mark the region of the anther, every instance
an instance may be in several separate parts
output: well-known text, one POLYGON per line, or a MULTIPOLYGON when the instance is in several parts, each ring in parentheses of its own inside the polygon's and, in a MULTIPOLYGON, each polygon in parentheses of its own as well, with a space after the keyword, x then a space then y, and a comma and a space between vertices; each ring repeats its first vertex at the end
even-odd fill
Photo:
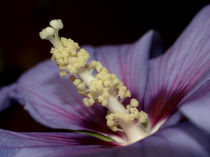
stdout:
POLYGON ((63 28, 63 24, 61 20, 59 19, 55 20, 51 20, 49 24, 50 24, 50 26, 57 30, 59 30, 63 28))
POLYGON ((53 28, 49 27, 47 27, 41 31, 39 35, 40 35, 41 39, 47 39, 47 40, 53 36, 54 32, 55 32, 53 28))

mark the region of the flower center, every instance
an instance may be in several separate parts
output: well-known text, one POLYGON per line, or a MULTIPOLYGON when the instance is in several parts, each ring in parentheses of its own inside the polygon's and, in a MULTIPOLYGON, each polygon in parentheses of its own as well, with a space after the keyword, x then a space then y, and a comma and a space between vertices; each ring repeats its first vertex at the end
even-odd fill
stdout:
POLYGON ((88 52, 84 49, 80 48, 79 45, 72 40, 71 39, 61 38, 58 35, 58 31, 63 28, 62 20, 53 20, 49 22, 51 27, 44 28, 40 33, 40 38, 49 40, 54 46, 51 50, 52 57, 51 60, 55 61, 60 70, 60 76, 62 77, 66 76, 71 73, 69 79, 77 88, 79 93, 84 96, 83 102, 87 107, 91 107, 94 103, 101 105, 107 109, 107 114, 106 118, 108 127, 114 131, 121 131, 126 135, 125 144, 133 143, 139 140, 144 138, 150 134, 148 130, 149 124, 148 115, 143 111, 138 112, 139 101, 131 97, 131 93, 123 83, 117 78, 115 74, 110 74, 106 68, 102 66, 100 62, 93 60, 88 65, 89 56, 88 52), (126 105, 121 104, 125 98, 130 98, 130 103, 126 105), (96 74, 91 73, 94 70, 96 70, 96 74))

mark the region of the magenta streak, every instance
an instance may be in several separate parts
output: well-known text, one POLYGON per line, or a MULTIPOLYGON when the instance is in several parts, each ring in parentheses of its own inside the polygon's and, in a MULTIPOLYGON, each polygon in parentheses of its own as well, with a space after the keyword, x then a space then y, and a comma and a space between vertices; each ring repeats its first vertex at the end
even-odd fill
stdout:
MULTIPOLYGON (((182 85, 187 82, 185 81, 190 79, 188 78, 193 75, 195 70, 194 71, 193 69, 198 67, 198 65, 202 62, 205 62, 203 61, 208 57, 205 57, 205 53, 203 53, 203 55, 199 57, 199 58, 198 60, 196 55, 195 54, 194 58, 191 63, 188 67, 189 69, 187 69, 184 71, 185 75, 183 76, 181 81, 179 81, 179 86, 178 84, 177 89, 181 88, 182 87, 187 85, 182 85), (191 68, 192 70, 189 70, 191 68)), ((202 45, 201 45, 199 50, 196 51, 201 52, 203 48, 203 45, 205 45, 205 42, 201 42, 204 44, 202 45)), ((175 86, 176 81, 172 84, 175 86)), ((170 91, 171 91, 174 89, 172 88, 170 91)), ((203 67, 205 64, 206 63, 204 63, 203 67)), ((203 40, 207 41, 204 39, 203 39, 203 40)), ((184 66, 185 65, 181 66, 184 67, 184 66)), ((175 76, 178 77, 178 75, 175 76)))
MULTIPOLYGON (((42 142, 49 142, 50 141, 51 143, 55 143, 59 144, 57 143, 58 141, 54 141, 48 139, 47 141, 46 138, 37 138, 32 136, 24 135, 19 136, 10 132, 8 132, 6 133, 15 137, 24 139, 29 140, 37 141, 42 142)), ((60 142, 61 142, 63 141, 59 141, 60 142)), ((46 137, 45 135, 44 137, 46 137)))
MULTIPOLYGON (((176 50, 174 45, 174 47, 173 48, 168 56, 169 57, 171 58, 169 59, 173 58, 173 64, 168 64, 172 66, 169 68, 170 71, 175 72, 173 69, 175 67, 176 67, 177 60, 182 53, 180 53, 181 51, 182 46, 180 45, 182 44, 184 39, 185 39, 184 36, 186 34, 183 34, 180 40, 179 39, 177 43, 174 43, 178 45, 179 46, 176 46, 177 47, 179 48, 177 49, 176 50), (174 56, 172 55, 175 54, 174 56), (174 48, 175 50, 173 50, 174 48)), ((187 54, 186 52, 185 57, 187 54)), ((171 76, 173 75, 168 75, 171 76)), ((167 72, 166 74, 168 74, 167 72)), ((169 78, 170 81, 170 77, 169 78)))
MULTIPOLYGON (((37 103, 36 103, 29 101, 31 104, 34 104, 34 106, 38 106, 37 105, 41 107, 43 107, 48 110, 51 110, 52 114, 50 114, 48 113, 47 115, 55 116, 54 112, 55 113, 56 113, 61 117, 66 118, 68 119, 66 119, 68 123, 70 119, 74 120, 75 122, 79 121, 80 118, 76 118, 76 116, 70 113, 65 115, 65 113, 61 112, 60 113, 58 109, 56 112, 56 109, 50 107, 37 103)), ((63 118, 62 122, 64 120, 63 118)))
POLYGON ((155 78, 154 68, 152 68, 150 69, 149 78, 149 84, 148 89, 150 90, 148 90, 150 93, 151 94, 147 93, 147 95, 152 96, 153 94, 151 93, 156 93, 155 89, 153 88, 156 88, 157 85, 154 83, 156 79, 155 80, 156 76, 155 78))
MULTIPOLYGON (((159 87, 161 90, 162 87, 162 83, 163 77, 162 79, 163 75, 161 75, 162 69, 162 65, 163 65, 162 60, 163 62, 163 56, 162 58, 161 56, 160 61, 161 64, 158 64, 157 67, 158 68, 157 72, 155 76, 159 76, 160 77, 153 77, 154 80, 156 78, 157 82, 158 89, 159 87)), ((163 73, 162 72, 162 74, 163 74, 163 73)))
POLYGON ((132 76, 132 67, 131 67, 133 64, 133 54, 135 50, 137 45, 136 44, 132 47, 131 45, 129 48, 128 52, 127 53, 129 54, 127 63, 126 66, 127 64, 126 68, 127 66, 126 70, 127 72, 126 79, 126 83, 127 83, 129 88, 130 88, 131 91, 135 90, 134 89, 132 86, 132 84, 130 80, 130 76, 132 76))
MULTIPOLYGON (((151 82, 154 82, 152 86, 154 87, 152 88, 156 87, 154 92, 157 93, 159 88, 160 90, 162 87, 161 81, 159 81, 163 78, 159 79, 161 78, 157 76, 163 76, 161 74, 161 70, 162 66, 161 65, 163 64, 157 64, 156 63, 155 68, 158 68, 158 70, 152 70, 156 72, 153 72, 152 79, 155 80, 151 82)), ((162 58, 161 59, 162 61, 162 58)))
MULTIPOLYGON (((194 73, 193 77, 190 79, 188 84, 184 86, 180 92, 179 96, 180 95, 183 97, 187 92, 191 86, 193 86, 197 80, 206 70, 207 68, 208 70, 208 65, 207 67, 204 65, 198 69, 196 73, 194 73)), ((175 104, 175 106, 173 107, 175 107, 179 104, 175 104)))
MULTIPOLYGON (((87 107, 84 106, 84 105, 77 97, 71 90, 68 89, 70 88, 66 88, 68 87, 64 85, 64 84, 60 79, 56 78, 58 81, 62 86, 69 94, 75 101, 76 99, 76 102, 80 105, 83 110, 84 111, 84 110, 89 113, 90 113, 92 112, 89 112, 93 110, 88 110, 87 107)), ((82 112, 77 111, 77 109, 71 105, 72 108, 75 108, 73 109, 81 114, 84 114, 84 112, 82 112)))
POLYGON ((195 84, 195 83, 202 74, 204 74, 204 73, 209 67, 210 66, 203 65, 203 66, 198 69, 198 70, 194 75, 186 87, 186 91, 190 89, 188 88, 192 88, 190 87, 195 84))
MULTIPOLYGON (((70 122, 79 126, 81 126, 81 124, 79 123, 84 122, 87 120, 85 119, 79 118, 81 117, 75 118, 77 117, 72 114, 65 115, 67 116, 65 117, 64 117, 62 113, 54 110, 49 107, 45 106, 41 104, 31 102, 31 104, 35 104, 41 106, 42 106, 48 109, 53 110, 53 112, 51 113, 55 112, 60 113, 59 116, 61 116, 65 118, 66 118, 67 117, 66 121, 67 120, 66 122, 69 122, 70 119, 74 121, 72 121, 70 122)), ((55 116, 55 114, 48 114, 49 115, 55 116)), ((64 122, 64 119, 61 120, 64 122)))
MULTIPOLYGON (((78 112, 79 112, 80 115, 80 111, 79 111, 72 105, 71 104, 69 101, 59 95, 55 93, 54 94, 54 95, 64 102, 66 104, 68 104, 72 109, 73 107, 73 111, 78 112)), ((74 114, 74 117, 80 119, 82 119, 80 117, 74 114)))
MULTIPOLYGON (((186 82, 186 78, 187 79, 192 75, 194 67, 197 67, 199 63, 200 65, 201 61, 204 61, 202 60, 203 56, 205 60, 204 54, 205 55, 206 54, 204 52, 202 57, 201 55, 198 60, 196 55, 194 55, 194 59, 193 57, 191 64, 190 63, 189 68, 193 69, 192 70, 191 72, 188 68, 186 71, 184 71, 185 76, 184 74, 184 76, 180 82, 178 86, 182 86, 180 85, 185 86, 182 84, 186 82)), ((201 52, 203 48, 206 43, 207 42, 203 42, 207 40, 205 38, 204 37, 201 43, 204 43, 198 48, 199 49, 195 51, 200 52, 201 52)), ((185 60, 182 61, 184 62, 183 65, 181 64, 179 64, 183 66, 180 67, 185 67, 185 60)), ((187 54, 192 51, 192 50, 189 50, 187 54)), ((174 85, 176 84, 176 80, 173 84, 174 85)), ((174 89, 172 88, 170 91, 171 91, 174 89)), ((175 76, 178 77, 178 75, 175 76)), ((192 47, 190 48, 192 49, 192 47)))
MULTIPOLYGON (((194 67, 198 67, 199 64, 205 61, 205 59, 207 59, 209 58, 205 56, 206 54, 207 53, 202 53, 204 54, 200 56, 198 60, 196 54, 195 57, 190 66, 188 67, 191 68, 193 69, 194 67)), ((192 75, 193 71, 190 72, 190 70, 186 70, 186 74, 189 74, 184 76, 186 77, 183 79, 186 79, 190 76, 192 75)), ((205 43, 204 41, 203 44, 204 45, 201 45, 199 50, 196 51, 201 52, 202 51, 205 44, 206 42, 208 41, 205 40, 207 39, 202 39, 205 41, 206 41, 205 43)))
MULTIPOLYGON (((176 57, 172 65, 175 65, 177 59, 177 55, 178 55, 176 52, 176 56, 174 57, 176 57)), ((168 67, 170 66, 167 66, 166 73, 168 72, 168 67)), ((174 88, 175 83, 172 85, 172 88, 174 88)), ((155 107, 154 109, 156 110, 158 108, 155 107)), ((152 116, 154 113, 155 112, 152 112, 152 116)), ((177 76, 175 80, 176 83, 177 76)), ((168 57, 170 56, 169 54, 168 57)), ((159 117, 154 117, 157 118, 159 117)), ((166 65, 168 65, 167 63, 166 65)), ((179 48, 180 48, 180 47, 179 46, 179 48)), ((178 50, 178 52, 179 52, 179 51, 178 50)), ((167 58, 167 60, 168 60, 168 59, 167 58)), ((170 67, 170 69, 171 69, 171 68, 170 67)), ((170 78, 169 79, 170 81, 170 78)), ((170 91, 169 92, 170 94, 170 91)), ((176 104, 175 103, 175 105, 176 105, 176 104)), ((158 110, 158 112, 159 112, 159 111, 158 110)), ((163 114, 164 114, 164 113, 163 112, 163 114)), ((155 121, 155 120, 154 119, 154 121, 155 121)))
MULTIPOLYGON (((82 112, 72 105, 71 104, 68 100, 63 97, 62 97, 59 95, 55 93, 54 94, 54 95, 64 102, 66 104, 68 104, 72 109, 73 107, 73 111, 78 113, 79 114, 84 114, 84 112, 82 112)), ((78 119, 79 117, 75 115, 78 119)))
MULTIPOLYGON (((151 93, 156 93, 157 91, 157 86, 159 86, 155 83, 156 81, 156 76, 155 78, 156 74, 154 68, 150 68, 150 72, 149 76, 150 74, 149 79, 150 79, 149 84, 149 88, 151 93)), ((152 95, 150 94, 146 94, 150 96, 152 95)))
MULTIPOLYGON (((21 89, 24 91, 25 91, 31 94, 32 95, 33 95, 41 99, 47 103, 53 106, 54 108, 55 109, 48 107, 50 106, 41 105, 44 107, 47 109, 52 110, 54 112, 60 113, 62 115, 63 114, 67 116, 65 117, 69 117, 72 118, 77 116, 73 114, 69 112, 68 112, 59 106, 53 103, 41 96, 37 94, 30 90, 23 87, 18 87, 21 89), (62 112, 57 111, 59 110, 62 112), (69 116, 71 115, 74 117, 69 116)), ((40 105, 42 104, 38 104, 40 105)))
MULTIPOLYGON (((196 46, 191 46, 190 49, 186 50, 185 56, 182 58, 184 58, 190 53, 188 52, 192 52, 192 49, 196 46)), ((183 59, 181 65, 180 63, 180 68, 179 69, 183 67, 185 67, 185 63, 188 63, 184 61, 186 60, 183 59)), ((201 28, 200 28, 195 35, 197 37, 200 33, 201 28)), ((173 85, 175 85, 177 80, 179 80, 177 78, 177 74, 176 77, 175 81, 174 79, 173 85)), ((190 44, 194 45, 196 41, 197 40, 192 40, 194 41, 190 44)), ((203 43, 203 46, 200 46, 200 48, 204 46, 205 42, 201 42, 203 43)), ((169 90, 170 91, 174 90, 173 89, 173 88, 169 90)), ((195 61, 193 61, 192 64, 192 66, 194 62, 195 64, 195 61)), ((180 49, 182 46, 179 46, 180 49)), ((197 57, 195 54, 194 57, 197 57)), ((203 41, 206 39, 201 40, 203 41)), ((181 38, 184 39, 184 38, 185 37, 181 38)), ((199 49, 198 52, 200 52, 199 49)), ((196 60, 196 58, 193 59, 196 60)), ((182 42, 181 43, 182 45, 182 42)))
MULTIPOLYGON (((168 56, 169 63, 172 57, 174 59, 172 61, 174 62, 172 64, 168 64, 168 63, 167 61, 167 65, 172 65, 170 66, 165 66, 167 67, 166 76, 170 76, 167 78, 169 79, 165 81, 168 83, 170 79, 173 74, 173 73, 176 71, 172 69, 176 66, 177 60, 179 57, 179 55, 182 53, 179 53, 181 48, 180 44, 177 51, 177 48, 176 50, 175 48, 176 51, 175 52, 172 53, 172 50, 171 52, 168 56), (174 57, 173 55, 175 53, 174 57)), ((182 43, 183 38, 181 38, 181 41, 178 42, 182 43)), ((167 86, 165 88, 167 89, 169 84, 167 84, 167 86)), ((174 49, 174 47, 172 48, 174 49)))
MULTIPOLYGON (((210 84, 210 80, 209 80, 207 81, 203 84, 201 84, 203 85, 199 87, 196 91, 192 93, 189 97, 193 98, 194 100, 199 98, 203 96, 203 93, 201 93, 205 91, 206 94, 209 90, 210 92, 210 86, 207 86, 210 84), (194 97, 191 97, 192 96, 194 97)), ((183 101, 182 103, 184 103, 183 101)), ((186 102, 186 99, 185 100, 186 102)))
POLYGON ((153 90, 152 94, 153 93, 158 93, 160 89, 161 90, 163 88, 163 84, 159 83, 161 82, 159 78, 159 76, 164 76, 163 73, 161 75, 161 67, 162 69, 161 64, 156 64, 160 62, 155 62, 155 68, 153 65, 154 68, 153 69, 151 79, 153 80, 150 82, 153 82, 151 86, 151 90, 153 90), (155 69, 159 68, 159 70, 157 70, 155 69), (155 90, 154 88, 155 86, 155 90))
MULTIPOLYGON (((146 94, 146 98, 147 98, 145 103, 147 104, 144 106, 149 106, 143 109, 148 113, 149 113, 151 108, 153 107, 151 106, 152 104, 150 106, 151 100, 151 98, 149 98, 154 96, 152 95, 156 95, 153 93, 157 93, 156 92, 154 88, 157 86, 155 85, 154 84, 154 79, 155 81, 154 72, 154 68, 150 68, 153 66, 150 65, 149 79, 148 83, 149 82, 147 86, 146 94), (148 104, 147 102, 148 100, 148 104), (148 97, 149 96, 151 97, 148 97)), ((153 63, 155 63, 154 61, 153 63)))
MULTIPOLYGON (((68 123, 70 119, 75 120, 70 122, 79 126, 81 126, 81 124, 79 123, 83 122, 81 123, 88 122, 88 120, 87 122, 88 118, 84 119, 86 118, 82 119, 80 117, 76 118, 77 117, 72 114, 71 115, 69 114, 67 115, 65 115, 67 116, 63 118, 69 117, 66 119, 68 123)), ((46 106, 36 103, 32 103, 31 101, 31 104, 35 104, 41 106, 42 106, 46 108, 51 109, 49 107, 45 107, 46 106)), ((93 124, 98 124, 93 121, 92 122, 92 123, 93 124)), ((58 115, 63 117, 62 113, 60 114, 58 115)), ((53 114, 47 114, 49 115, 56 116, 53 114)), ((61 113, 59 112, 57 110, 57 113, 61 113)), ((64 119, 61 120, 64 122, 64 119)), ((94 119, 92 120, 96 120, 98 119, 94 119)), ((89 129, 89 127, 86 128, 89 129)), ((56 112, 56 111, 52 111, 55 112, 56 112)))
MULTIPOLYGON (((120 47, 118 47, 118 51, 117 55, 118 53, 119 66, 122 80, 122 82, 126 84, 126 71, 124 70, 124 66, 122 62, 122 56, 121 52, 122 54, 120 47)), ((123 51, 123 53, 124 53, 124 52, 123 51)))
MULTIPOLYGON (((189 82, 185 88, 184 87, 182 93, 186 92, 190 87, 190 86, 194 84, 197 79, 207 70, 205 69, 208 69, 208 65, 207 68, 202 68, 202 67, 200 68, 199 69, 194 75, 191 79, 190 82, 190 84, 189 82)), ((173 83, 172 89, 170 89, 171 92, 174 87, 176 83, 177 79, 177 74, 176 77, 173 83)), ((174 65, 175 64, 178 57, 177 56, 178 54, 176 53, 174 64, 171 65, 174 65)), ((192 71, 186 71, 191 74, 194 72, 192 71)), ((184 39, 184 35, 182 38, 183 39, 178 42, 182 43, 184 42, 180 42, 184 39)), ((188 53, 185 53, 185 56, 188 55, 189 51, 190 52, 189 50, 187 51, 188 53)), ((180 50, 182 46, 179 46, 179 51, 176 52, 180 52, 180 50)), ((188 78, 187 77, 187 75, 185 75, 184 79, 188 78)), ((181 82, 186 82, 183 80, 181 80, 181 82)), ((180 87, 182 83, 180 83, 179 85, 180 87)), ((200 61, 202 58, 203 57, 200 57, 200 61)), ((195 62, 194 60, 192 63, 195 62)), ((179 65, 182 66, 182 64, 179 65)), ((191 65, 190 68, 192 68, 191 65)), ((180 66, 179 70, 181 68, 180 66)), ((165 73, 168 74, 168 72, 165 73)), ((205 65, 202 66, 204 67, 205 65)), ((192 47, 191 48, 192 50, 192 47)), ((184 63, 184 60, 183 61, 184 63)), ((197 63, 198 65, 198 62, 197 63)))
MULTIPOLYGON (((178 103, 178 100, 176 104, 175 102, 172 107, 171 104, 168 109, 169 110, 161 111, 157 108, 158 107, 153 105, 161 105, 160 103, 161 101, 157 104, 158 103, 153 104, 152 110, 150 115, 151 115, 152 120, 153 118, 153 124, 154 122, 153 126, 156 122, 158 117, 159 119, 160 120, 165 117, 167 117, 166 113, 167 114, 170 114, 173 108, 174 108, 178 105, 180 101, 178 103), (156 116, 157 114, 162 114, 157 116, 156 116)), ((178 97, 174 99, 180 100, 179 99, 181 100, 185 94, 189 89, 191 87, 190 85, 195 83, 195 82, 200 75, 200 73, 203 73, 206 69, 203 70, 201 67, 195 74, 190 81, 192 83, 190 83, 183 88, 182 91, 179 92, 179 95, 175 96, 178 97)), ((169 101, 171 101, 170 97, 168 100, 169 101)), ((165 103, 165 105, 169 103, 165 102, 164 105, 165 103)), ((206 67, 205 65, 202 67, 206 67)))
MULTIPOLYGON (((166 76, 170 75, 168 73, 168 69, 169 71, 170 66, 165 66, 167 65, 169 65, 169 60, 171 55, 169 54, 164 54, 166 55, 162 57, 167 57, 162 59, 166 61, 167 62, 162 63, 160 63, 164 65, 163 67, 163 71, 162 69, 163 72, 165 68, 165 72, 166 76), (165 65, 163 64, 165 63, 165 65)), ((162 81, 162 85, 161 83, 160 88, 167 88, 163 86, 165 86, 165 84, 163 83, 168 82, 167 78, 168 79, 170 78, 166 77, 165 76, 162 72, 163 77, 164 76, 161 81, 162 81)), ((158 75, 161 76, 161 74, 158 75)), ((172 49, 174 49, 173 47, 172 49)))
MULTIPOLYGON (((191 72, 188 68, 186 71, 186 76, 185 74, 183 78, 180 82, 179 80, 179 84, 176 88, 176 89, 180 89, 184 87, 189 85, 191 81, 191 79, 192 81, 194 77, 198 74, 200 74, 196 77, 199 77, 203 74, 198 72, 199 71, 206 66, 206 63, 205 63, 199 68, 197 68, 197 72, 194 71, 196 70, 193 70, 193 66, 190 65, 189 68, 191 68, 192 66, 192 68, 191 72), (187 84, 186 80, 190 80, 189 81, 187 84), (191 77, 190 79, 188 78, 191 77)), ((198 60, 197 64, 201 63, 199 61, 198 60)), ((193 85, 192 82, 191 85, 193 85)), ((193 60, 192 63, 193 65, 193 60)), ((205 73, 205 70, 204 71, 205 73)))
POLYGON ((41 134, 35 135, 35 136, 45 140, 46 141, 57 141, 54 143, 60 142, 58 143, 65 144, 66 142, 70 143, 68 142, 78 142, 75 140, 78 136, 75 137, 73 136, 74 137, 70 136, 59 135, 61 136, 57 135, 51 135, 50 133, 48 134, 41 134))
MULTIPOLYGON (((84 107, 84 104, 82 110, 79 110, 74 107, 74 109, 73 110, 79 114, 85 116, 83 117, 78 117, 78 116, 74 118, 78 118, 75 120, 79 121, 77 120, 79 119, 84 122, 84 121, 88 121, 86 120, 90 117, 89 116, 93 117, 93 115, 95 116, 96 113, 91 113, 90 112, 88 116, 87 112, 89 111, 91 110, 89 110, 85 109, 89 107, 84 107), (87 111, 85 114, 84 110, 86 110, 87 111), (94 114, 92 115, 90 114, 94 114)), ((96 124, 102 123, 100 122, 103 122, 99 120, 97 116, 97 119, 92 119, 95 121, 99 121, 97 122, 99 123, 96 122, 96 124)), ((66 99, 59 97, 61 96, 57 96, 63 100, 64 100, 66 99)), ((66 104, 67 104, 71 105, 68 103, 68 100, 66 100, 66 104)), ((94 112, 94 110, 92 110, 90 111, 94 112)), ((72 105, 71 106, 72 108, 72 105)))
MULTIPOLYGON (((84 114, 85 114, 84 110, 85 112, 86 110, 86 114, 87 113, 90 114, 86 116, 92 116, 90 117, 97 116, 97 113, 95 113, 95 111, 91 108, 86 107, 82 104, 80 102, 82 101, 79 101, 76 97, 69 89, 69 88, 66 87, 62 81, 63 80, 58 79, 58 81, 62 86, 63 87, 67 90, 74 99, 77 100, 78 104, 82 107, 83 110, 82 110, 83 112, 79 112, 85 116, 84 114)), ((91 120, 92 123, 97 125, 99 123, 96 123, 100 120, 99 119, 98 117, 94 118, 92 118, 91 117, 92 122, 91 120)), ((88 121, 87 120, 91 118, 81 117, 83 118, 81 118, 79 119, 83 122, 87 122, 88 124, 88 121)), ((102 122, 101 120, 100 122, 102 122)), ((76 109, 75 110, 76 112, 76 109)))
POLYGON ((60 145, 45 145, 41 144, 43 145, 38 144, 35 146, 1 146, 1 148, 10 148, 8 149, 15 148, 13 149, 22 148, 39 148, 42 147, 40 148, 49 147, 55 147, 56 148, 62 146, 60 145))

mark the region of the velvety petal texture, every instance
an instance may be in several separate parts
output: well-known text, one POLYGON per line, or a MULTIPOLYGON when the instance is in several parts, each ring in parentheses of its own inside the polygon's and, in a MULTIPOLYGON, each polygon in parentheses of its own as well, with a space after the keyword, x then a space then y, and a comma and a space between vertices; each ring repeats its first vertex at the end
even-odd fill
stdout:
POLYGON ((152 157, 156 156, 165 157, 175 157, 179 156, 188 157, 209 157, 210 153, 210 142, 209 144, 210 137, 205 134, 201 130, 190 123, 186 123, 180 124, 176 126, 170 127, 166 129, 163 129, 159 131, 155 134, 134 144, 121 148, 117 148, 111 149, 98 153, 94 153, 90 155, 85 155, 81 157, 89 157, 93 156, 102 157, 108 157, 106 156, 113 157, 119 156, 122 157, 129 157, 127 156, 138 157, 140 156, 145 157, 152 157))
POLYGON ((76 89, 68 79, 60 78, 58 69, 54 62, 49 60, 39 64, 27 72, 23 74, 17 82, 13 91, 10 95, 10 97, 17 99, 32 116, 39 122, 49 127, 65 129, 84 130, 84 129, 97 131, 105 133, 111 133, 110 129, 106 126, 105 113, 104 109, 102 107, 95 105, 91 108, 85 107, 82 101, 83 100, 82 96, 78 94, 76 89))
POLYGON ((13 89, 14 85, 9 85, 11 86, 4 87, 0 89, 0 111, 1 111, 9 107, 10 105, 10 101, 9 94, 13 89))
POLYGON ((119 79, 127 86, 130 91, 131 89, 132 96, 137 97, 141 105, 144 95, 145 87, 147 82, 148 74, 148 63, 149 58, 157 55, 161 53, 162 48, 161 45, 161 41, 158 34, 154 31, 149 31, 142 37, 136 42, 132 44, 128 44, 117 46, 106 46, 98 47, 96 50, 95 56, 96 60, 100 61, 111 73, 116 74, 119 79))
POLYGON ((163 55, 155 59, 151 60, 150 64, 149 73, 149 80, 146 93, 145 102, 145 110, 150 114, 151 122, 155 125, 159 121, 169 116, 173 112, 175 108, 181 104, 180 101, 194 92, 202 86, 205 82, 209 80, 209 77, 205 77, 210 71, 210 17, 210 6, 208 6, 203 9, 200 12, 193 20, 171 48, 163 55))
POLYGON ((184 102, 186 104, 181 106, 181 112, 195 124, 201 128, 209 134, 210 137, 210 80, 207 82, 194 93, 184 102))
POLYGON ((86 154, 94 152, 103 150, 108 148, 112 145, 90 136, 78 134, 70 133, 21 133, 11 132, 4 130, 0 130, 0 138, 1 136, 0 145, 0 156, 3 157, 26 157, 30 156, 37 157, 44 157, 48 156, 53 157, 70 157, 72 156, 86 154))

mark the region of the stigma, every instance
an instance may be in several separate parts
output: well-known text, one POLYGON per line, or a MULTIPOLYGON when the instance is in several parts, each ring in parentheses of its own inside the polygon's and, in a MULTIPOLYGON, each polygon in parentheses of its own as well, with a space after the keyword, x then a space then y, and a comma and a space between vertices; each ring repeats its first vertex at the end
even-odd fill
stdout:
POLYGON ((111 74, 101 63, 95 60, 88 62, 90 57, 89 53, 84 49, 79 47, 78 43, 77 43, 72 40, 61 37, 61 39, 58 34, 59 30, 63 28, 63 24, 61 20, 52 20, 49 24, 50 26, 43 29, 40 33, 40 38, 49 40, 53 45, 50 52, 52 55, 51 59, 55 61, 60 70, 60 76, 64 77, 68 76, 73 85, 77 88, 79 94, 84 95, 83 102, 85 106, 90 107, 93 105, 100 105, 108 110, 106 115, 107 125, 113 132, 119 131, 125 134, 124 145, 133 143, 146 137, 150 134, 148 132, 149 124, 148 115, 143 111, 138 110, 139 103, 136 99, 131 97, 131 93, 123 83, 119 80, 115 74, 111 74), (123 104, 123 102, 126 98, 131 101, 127 104, 123 104), (92 73, 95 69, 96 73, 92 73))

